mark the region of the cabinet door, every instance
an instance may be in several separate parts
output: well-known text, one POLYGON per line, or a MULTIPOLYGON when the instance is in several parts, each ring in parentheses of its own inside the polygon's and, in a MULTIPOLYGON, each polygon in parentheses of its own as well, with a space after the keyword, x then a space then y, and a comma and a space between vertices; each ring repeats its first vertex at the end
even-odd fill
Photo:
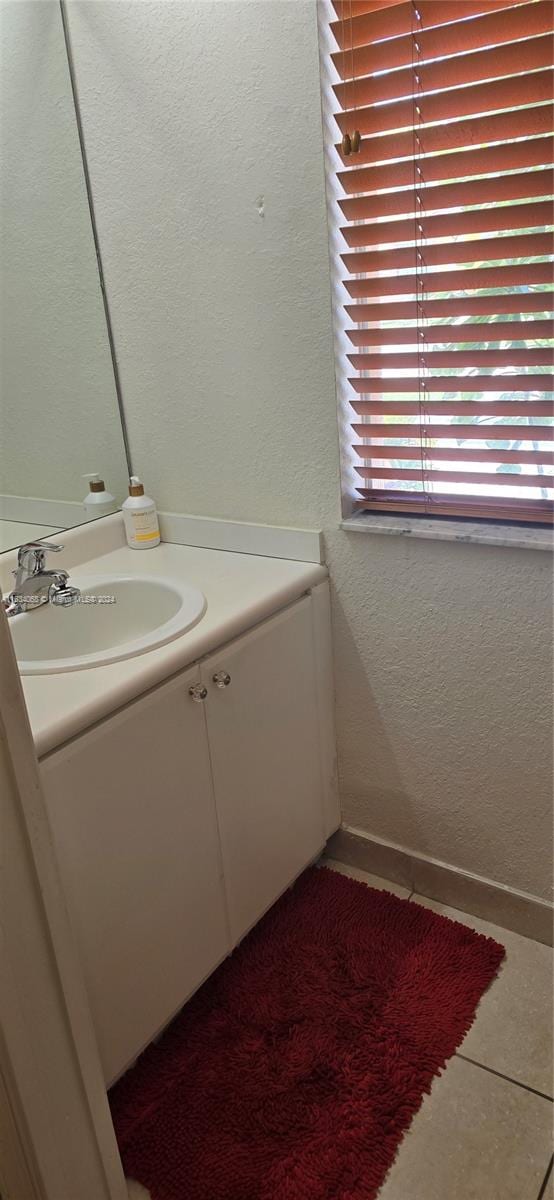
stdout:
POLYGON ((208 729, 232 940, 235 944, 320 850, 324 841, 320 778, 311 602, 307 597, 206 660, 202 666, 202 677, 207 689, 208 729), (231 677, 226 686, 217 687, 212 677, 221 671, 231 677))
POLYGON ((69 910, 81 956, 107 1084, 119 1075, 177 1010, 230 949, 205 721, 205 704, 192 702, 187 689, 200 678, 197 667, 129 706, 41 763, 50 819, 69 910))

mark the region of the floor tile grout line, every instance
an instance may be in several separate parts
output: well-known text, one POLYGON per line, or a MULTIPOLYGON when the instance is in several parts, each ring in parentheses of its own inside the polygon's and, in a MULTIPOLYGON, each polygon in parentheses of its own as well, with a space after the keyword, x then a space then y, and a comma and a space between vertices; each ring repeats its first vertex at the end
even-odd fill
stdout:
POLYGON ((549 1163, 548 1167, 538 1195, 537 1200, 542 1200, 545 1195, 546 1191, 552 1172, 554 1161, 554 1156, 552 1156, 549 1163))
POLYGON ((485 1071, 505 1080, 515 1086, 547 1100, 552 1103, 554 1099, 552 1096, 528 1085, 495 1069, 477 1061, 457 1051, 454 1056, 485 1071))

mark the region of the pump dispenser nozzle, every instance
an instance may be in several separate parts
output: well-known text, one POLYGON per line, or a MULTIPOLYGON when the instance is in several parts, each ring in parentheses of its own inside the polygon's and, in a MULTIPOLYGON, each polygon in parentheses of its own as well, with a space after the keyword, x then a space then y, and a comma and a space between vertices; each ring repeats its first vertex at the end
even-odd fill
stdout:
POLYGON ((105 489, 105 485, 104 481, 100 476, 98 472, 92 472, 94 473, 85 474, 81 477, 89 481, 89 488, 90 492, 103 492, 105 489))

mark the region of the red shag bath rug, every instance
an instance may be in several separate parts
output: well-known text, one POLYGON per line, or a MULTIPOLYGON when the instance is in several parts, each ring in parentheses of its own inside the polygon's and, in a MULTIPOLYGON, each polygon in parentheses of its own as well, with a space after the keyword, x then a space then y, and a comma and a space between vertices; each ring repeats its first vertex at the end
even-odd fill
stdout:
POLYGON ((462 1040, 473 1020, 478 1001, 494 977, 505 952, 499 944, 429 910, 326 869, 309 869, 175 1018, 160 1042, 150 1046, 109 1095, 125 1173, 150 1189, 153 1200, 371 1200, 376 1197, 401 1140, 432 1081, 462 1040))

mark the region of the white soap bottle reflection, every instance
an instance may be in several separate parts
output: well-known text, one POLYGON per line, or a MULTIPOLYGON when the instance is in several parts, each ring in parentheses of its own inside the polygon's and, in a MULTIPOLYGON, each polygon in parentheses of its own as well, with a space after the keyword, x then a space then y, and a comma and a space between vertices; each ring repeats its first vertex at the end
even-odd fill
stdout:
POLYGON ((96 471, 92 473, 83 475, 83 478, 89 481, 89 490, 83 501, 83 506, 85 510, 86 519, 92 519, 115 512, 117 508, 117 502, 115 497, 106 489, 104 481, 96 471))

